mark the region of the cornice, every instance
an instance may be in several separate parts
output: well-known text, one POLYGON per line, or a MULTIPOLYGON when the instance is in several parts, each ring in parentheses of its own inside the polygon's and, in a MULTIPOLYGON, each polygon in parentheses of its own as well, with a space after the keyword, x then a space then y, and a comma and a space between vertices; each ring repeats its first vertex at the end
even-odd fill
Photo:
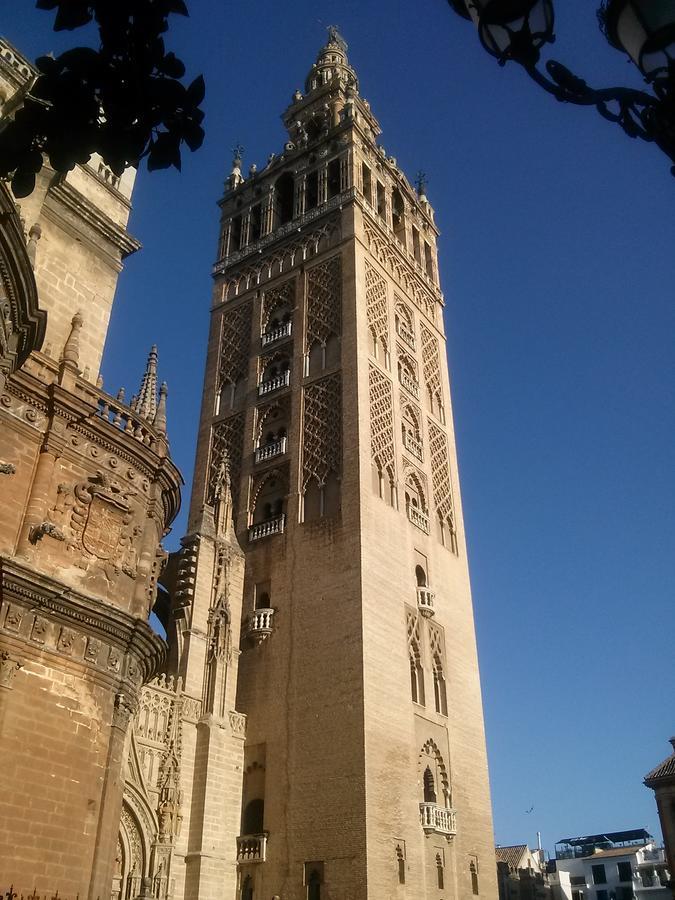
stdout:
MULTIPOLYGON (((122 260, 132 253, 140 249, 141 243, 127 232, 125 228, 119 225, 99 210, 79 191, 67 180, 60 178, 52 186, 47 196, 62 203, 65 209, 85 221, 93 230, 115 246, 120 252, 122 260)), ((58 217, 58 211, 51 207, 49 212, 58 217)))

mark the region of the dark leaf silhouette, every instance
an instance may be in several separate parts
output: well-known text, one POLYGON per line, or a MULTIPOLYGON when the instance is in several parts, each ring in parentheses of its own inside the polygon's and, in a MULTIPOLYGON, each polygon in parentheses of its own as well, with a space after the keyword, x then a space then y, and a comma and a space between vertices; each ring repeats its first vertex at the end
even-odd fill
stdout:
POLYGON ((10 179, 16 196, 26 196, 32 190, 44 159, 58 172, 65 172, 97 153, 117 176, 146 157, 149 170, 172 166, 181 169, 181 147, 185 144, 192 152, 201 146, 204 137, 202 109, 205 90, 203 76, 196 77, 187 87, 180 82, 185 74, 185 64, 171 51, 166 51, 164 38, 170 14, 188 16, 188 9, 182 0, 36 0, 39 9, 55 12, 54 30, 72 30, 95 21, 99 35, 99 48, 73 47, 55 58, 44 56, 36 61, 37 76, 22 106, 0 132, 0 177, 10 179))

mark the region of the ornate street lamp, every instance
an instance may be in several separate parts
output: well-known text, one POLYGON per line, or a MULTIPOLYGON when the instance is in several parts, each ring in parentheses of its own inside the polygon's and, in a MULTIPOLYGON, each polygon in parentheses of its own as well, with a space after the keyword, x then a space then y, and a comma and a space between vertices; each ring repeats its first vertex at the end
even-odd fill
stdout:
MULTIPOLYGON (((474 21, 484 48, 503 65, 510 61, 518 62, 536 82, 560 101, 595 107, 608 120, 618 123, 629 136, 656 143, 671 160, 675 163, 675 0, 604 0, 598 12, 600 27, 611 45, 627 53, 640 70, 654 93, 621 87, 594 89, 554 59, 545 64, 546 74, 537 67, 542 46, 555 40, 553 0, 447 0, 452 9, 462 17, 474 21)), ((675 175, 675 164, 670 171, 675 175)))

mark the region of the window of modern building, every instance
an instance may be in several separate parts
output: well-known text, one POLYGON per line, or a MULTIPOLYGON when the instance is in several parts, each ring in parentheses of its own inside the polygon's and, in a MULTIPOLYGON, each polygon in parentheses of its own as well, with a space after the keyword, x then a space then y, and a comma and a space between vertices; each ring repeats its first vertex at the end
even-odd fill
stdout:
POLYGON ((591 866, 592 872, 593 884, 603 884, 607 883, 605 868, 604 864, 595 864, 591 866))
POLYGON ((632 864, 628 861, 622 861, 617 863, 618 878, 620 882, 632 882, 633 877, 632 864))

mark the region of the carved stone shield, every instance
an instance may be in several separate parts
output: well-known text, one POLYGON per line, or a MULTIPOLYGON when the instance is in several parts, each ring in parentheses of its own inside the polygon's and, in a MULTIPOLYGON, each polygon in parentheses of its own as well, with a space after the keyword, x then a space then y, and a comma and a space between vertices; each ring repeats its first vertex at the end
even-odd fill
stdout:
POLYGON ((126 512, 126 508, 121 507, 96 493, 92 499, 82 537, 82 543, 86 550, 98 558, 104 560, 111 559, 115 554, 121 537, 126 512))

